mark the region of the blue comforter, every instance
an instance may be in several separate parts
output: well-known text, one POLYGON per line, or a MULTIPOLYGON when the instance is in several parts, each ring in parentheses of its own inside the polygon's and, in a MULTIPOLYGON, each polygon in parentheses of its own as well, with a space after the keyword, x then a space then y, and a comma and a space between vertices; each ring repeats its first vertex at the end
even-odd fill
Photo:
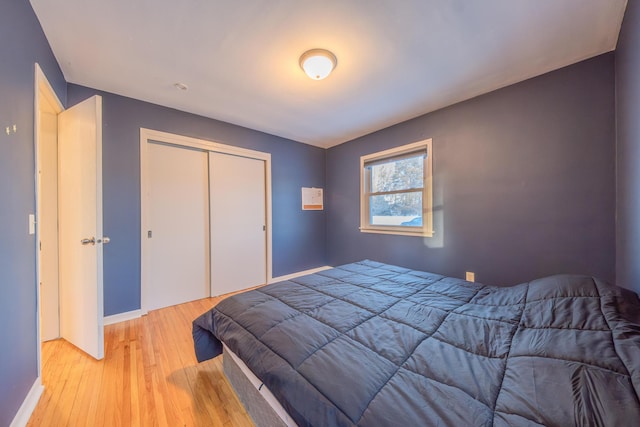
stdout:
POLYGON ((264 383, 300 426, 414 426, 431 425, 454 426, 570 426, 575 425, 640 426, 640 302, 634 293, 585 276, 554 276, 507 288, 492 287, 365 260, 264 287, 228 298, 194 321, 193 330, 196 353, 199 361, 221 354, 223 341, 264 383))

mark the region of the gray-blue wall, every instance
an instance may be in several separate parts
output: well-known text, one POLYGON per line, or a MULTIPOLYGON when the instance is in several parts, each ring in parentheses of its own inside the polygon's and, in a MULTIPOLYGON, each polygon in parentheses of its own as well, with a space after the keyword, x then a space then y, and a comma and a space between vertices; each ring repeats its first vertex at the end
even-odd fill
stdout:
POLYGON ((2 346, 0 353, 0 426, 8 426, 11 422, 37 376, 36 295, 35 236, 28 234, 28 213, 35 213, 34 180, 35 170, 34 147, 34 62, 39 63, 63 103, 66 97, 66 84, 29 2, 25 0, 1 0, 0 5, 0 128, 0 226, 0 342, 2 346), (4 128, 17 124, 17 133, 7 136, 4 128))
MULTIPOLYGON (((273 156, 274 276, 329 263, 336 264, 369 258, 461 277, 466 270, 475 271, 480 282, 508 284, 559 272, 573 271, 596 275, 619 283, 639 291, 640 215, 640 102, 640 4, 629 2, 615 60, 615 91, 613 55, 609 54, 446 108, 325 151, 247 129, 110 94, 104 94, 105 232, 114 239, 105 249, 105 314, 139 309, 139 126, 270 152, 273 156), (437 237, 431 239, 358 233, 359 155, 431 137, 434 142, 434 172, 437 237), (326 212, 300 212, 300 186, 326 187, 326 212), (614 237, 614 160, 614 93, 617 97, 617 258, 614 237)), ((35 237, 27 234, 27 215, 35 211, 33 119, 34 62, 39 62, 64 104, 68 90, 72 105, 97 91, 66 84, 30 4, 25 0, 0 1, 0 227, 0 343, 0 426, 8 426, 37 376, 35 237), (19 132, 6 136, 3 128, 16 123, 19 132)))
POLYGON ((103 95, 103 171, 104 233, 112 239, 104 251, 104 304, 105 316, 140 309, 140 172, 139 133, 141 127, 184 135, 271 153, 272 159, 272 217, 273 275, 277 276, 326 265, 325 236, 325 213, 321 211, 301 211, 301 187, 324 187, 325 150, 249 129, 136 100, 70 84, 68 88, 69 107, 97 93, 103 95))
POLYGON ((614 55, 606 54, 411 120, 329 149, 326 168, 328 204, 327 231, 329 264, 335 265, 366 258, 463 278, 466 271, 474 271, 479 282, 502 285, 513 284, 556 273, 586 273, 614 282, 615 131, 614 102, 614 55), (359 233, 359 156, 420 140, 433 137, 434 173, 435 238, 422 239, 417 237, 359 233))
POLYGON ((616 80, 617 156, 617 175, 616 272, 618 284, 632 289, 640 293, 640 1, 629 1, 623 23, 615 56, 616 80))

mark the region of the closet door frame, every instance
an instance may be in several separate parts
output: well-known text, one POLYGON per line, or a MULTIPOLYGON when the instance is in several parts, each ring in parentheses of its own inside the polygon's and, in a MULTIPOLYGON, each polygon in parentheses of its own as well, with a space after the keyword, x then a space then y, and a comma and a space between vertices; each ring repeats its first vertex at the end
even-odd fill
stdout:
POLYGON ((271 154, 263 152, 228 145, 206 140, 143 128, 140 128, 140 180, 141 190, 140 195, 141 217, 140 221, 141 255, 141 314, 148 314, 148 294, 151 289, 146 272, 150 269, 147 245, 148 243, 147 230, 149 230, 149 210, 146 204, 147 197, 150 187, 149 172, 148 144, 153 141, 180 147, 196 148, 201 150, 246 157, 265 161, 265 200, 266 240, 266 274, 265 283, 269 283, 273 280, 272 273, 272 217, 271 194, 271 154))

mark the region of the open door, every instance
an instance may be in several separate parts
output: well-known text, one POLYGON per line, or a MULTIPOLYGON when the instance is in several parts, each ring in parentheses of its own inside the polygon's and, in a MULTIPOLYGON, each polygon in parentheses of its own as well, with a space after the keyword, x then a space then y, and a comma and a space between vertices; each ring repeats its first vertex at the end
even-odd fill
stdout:
POLYGON ((58 169, 59 247, 60 331, 63 338, 98 360, 104 358, 103 293, 103 243, 108 243, 108 238, 103 237, 102 212, 102 97, 94 96, 58 114, 58 169))

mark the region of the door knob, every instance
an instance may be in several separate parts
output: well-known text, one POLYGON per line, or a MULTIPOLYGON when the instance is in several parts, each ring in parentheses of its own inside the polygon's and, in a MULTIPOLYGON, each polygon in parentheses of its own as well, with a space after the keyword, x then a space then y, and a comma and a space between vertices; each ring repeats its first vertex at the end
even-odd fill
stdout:
POLYGON ((104 245, 105 244, 108 244, 110 242, 110 238, 105 236, 104 236, 102 241, 104 245))
POLYGON ((95 245, 96 241, 95 242, 95 237, 93 237, 89 239, 87 238, 81 240, 81 244, 84 245, 89 245, 87 244, 95 245))

